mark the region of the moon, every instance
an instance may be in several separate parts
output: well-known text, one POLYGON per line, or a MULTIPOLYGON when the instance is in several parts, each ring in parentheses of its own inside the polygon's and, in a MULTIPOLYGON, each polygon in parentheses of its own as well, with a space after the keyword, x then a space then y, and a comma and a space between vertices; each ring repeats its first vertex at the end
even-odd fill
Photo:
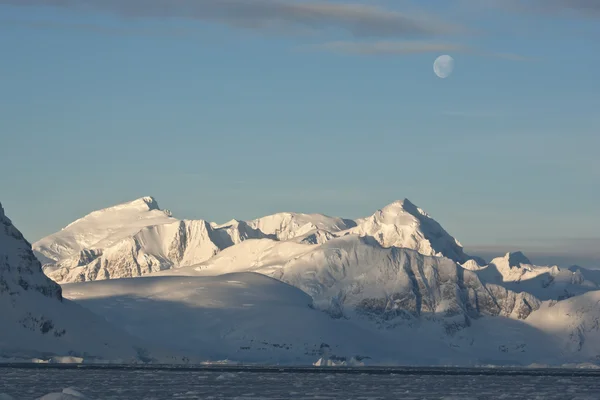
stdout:
POLYGON ((447 55, 440 55, 435 61, 433 65, 433 69, 435 73, 438 77, 443 79, 448 77, 452 74, 454 67, 454 60, 451 56, 447 55))

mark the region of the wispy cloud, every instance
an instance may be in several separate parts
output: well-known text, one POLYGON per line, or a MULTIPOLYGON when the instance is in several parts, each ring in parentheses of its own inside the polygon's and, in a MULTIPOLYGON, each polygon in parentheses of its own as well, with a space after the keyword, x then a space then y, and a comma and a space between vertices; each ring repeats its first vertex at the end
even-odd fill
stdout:
POLYGON ((324 51, 336 53, 355 55, 403 55, 427 53, 439 53, 443 52, 454 53, 466 53, 515 61, 525 61, 532 60, 532 58, 511 53, 505 53, 485 51, 465 45, 456 43, 425 41, 333 41, 324 43, 305 46, 300 48, 305 50, 324 51))
POLYGON ((584 16, 593 17, 600 17, 600 1, 596 0, 531 0, 525 3, 525 6, 532 10, 543 11, 541 12, 558 13, 573 12, 584 16))
POLYGON ((349 41, 334 41, 320 44, 305 46, 304 49, 356 55, 392 55, 413 54, 439 52, 466 52, 468 48, 459 44, 429 42, 423 41, 377 41, 371 42, 349 41))
POLYGON ((570 14, 588 17, 600 17, 600 1, 596 0, 462 0, 464 6, 466 5, 503 8, 507 10, 522 12, 531 12, 550 15, 566 15, 570 14))
POLYGON ((190 35, 190 31, 182 29, 165 29, 155 28, 149 29, 124 27, 104 26, 95 24, 81 23, 69 23, 53 21, 35 20, 20 20, 0 19, 0 25, 5 26, 14 26, 38 29, 61 30, 75 30, 108 35, 127 36, 131 35, 136 36, 169 36, 178 37, 190 35))
POLYGON ((518 54, 513 53, 495 52, 491 52, 487 53, 483 52, 480 54, 490 57, 508 60, 513 61, 534 61, 537 59, 534 57, 526 56, 518 54))
POLYGON ((107 13, 124 17, 179 18, 215 22, 248 29, 288 28, 295 30, 299 28, 326 29, 336 29, 348 32, 358 37, 400 37, 448 34, 464 32, 466 28, 442 21, 432 16, 412 15, 376 5, 341 3, 335 3, 323 0, 313 1, 267 0, 0 0, 0 4, 15 6, 47 6, 82 11, 93 11, 107 13))

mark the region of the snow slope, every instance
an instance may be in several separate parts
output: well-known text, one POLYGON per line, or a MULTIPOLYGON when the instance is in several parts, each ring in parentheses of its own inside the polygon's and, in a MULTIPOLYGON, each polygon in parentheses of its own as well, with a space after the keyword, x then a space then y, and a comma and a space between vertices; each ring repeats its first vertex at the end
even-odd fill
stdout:
MULTIPOLYGON (((152 357, 141 341, 130 336, 79 305, 63 298, 61 288, 43 274, 39 261, 35 258, 30 245, 7 217, 0 204, 0 313, 1 317, 0 336, 0 358, 35 359, 44 359, 66 357, 77 357, 87 361, 99 359, 109 360, 138 361, 152 357)), ((161 358, 166 354, 160 353, 161 358)))
MULTIPOLYGON (((299 281, 289 280, 299 286, 312 282, 314 286, 308 286, 316 301, 298 288, 254 272, 235 272, 217 276, 206 275, 208 270, 188 267, 137 278, 65 284, 63 288, 65 295, 150 343, 197 357, 201 355, 214 362, 224 360, 258 363, 312 364, 316 362, 334 364, 352 360, 370 365, 382 364, 421 365, 508 365, 597 363, 600 290, 561 301, 536 302, 536 309, 522 313, 522 300, 537 301, 528 295, 516 294, 499 286, 482 284, 474 271, 464 271, 461 285, 455 282, 461 271, 449 260, 427 257, 407 249, 372 248, 382 263, 375 271, 359 270, 360 260, 354 266, 346 265, 347 273, 344 278, 336 276, 331 287, 314 285, 315 281, 300 274, 302 262, 324 253, 307 253, 287 271, 283 268, 273 269, 299 281), (422 265, 423 275, 414 280, 402 278, 404 273, 391 276, 380 273, 395 266, 388 252, 398 252, 399 265, 409 266, 408 260, 422 265), (316 304, 338 290, 346 293, 333 297, 343 306, 343 315, 338 315, 316 304), (346 290, 362 279, 362 292, 346 290), (461 286, 477 298, 461 296, 461 286), (422 301, 420 310, 415 301, 419 290, 422 301), (356 279, 356 272, 364 274, 364 278, 356 279)), ((314 259, 315 263, 307 272, 307 276, 329 276, 335 269, 314 259)), ((343 252, 347 258, 360 244, 352 243, 343 252)), ((217 257, 226 256, 228 249, 217 257)))
POLYGON ((555 266, 537 266, 532 264, 522 252, 508 253, 503 257, 498 257, 491 261, 489 265, 481 268, 476 272, 484 282, 497 284, 516 292, 524 292, 529 293, 541 300, 561 300, 586 293, 590 291, 600 290, 600 282, 598 274, 593 271, 577 268, 566 269, 555 266))
POLYGON ((200 220, 194 221, 184 221, 173 218, 169 212, 161 211, 156 201, 149 196, 134 201, 95 212, 71 224, 59 232, 34 243, 34 249, 38 257, 44 264, 44 271, 54 280, 61 283, 141 276, 160 271, 192 265, 208 260, 223 250, 249 239, 269 239, 279 241, 291 241, 302 244, 322 244, 336 237, 347 235, 372 236, 384 247, 400 247, 413 249, 425 255, 443 256, 459 262, 464 262, 470 259, 464 252, 459 242, 451 236, 435 221, 423 211, 407 200, 395 202, 380 210, 370 217, 354 221, 320 214, 280 213, 245 222, 236 220, 221 225, 200 220))
POLYGON ((313 308, 311 297, 294 287, 256 273, 236 273, 219 276, 168 276, 163 273, 158 276, 65 284, 63 288, 65 295, 127 330, 127 331, 152 343, 194 356, 205 356, 215 362, 225 360, 254 363, 311 365, 319 360, 325 364, 354 360, 367 364, 442 365, 475 365, 488 363, 492 360, 499 364, 525 365, 535 362, 557 363, 559 354, 555 352, 552 339, 518 321, 505 318, 484 318, 474 321, 472 328, 454 336, 448 335, 442 324, 435 320, 415 319, 409 324, 398 325, 392 329, 380 327, 359 316, 337 319, 313 308))
MULTIPOLYGON (((579 269, 572 270, 531 265, 522 253, 510 253, 483 267, 473 263, 467 268, 447 258, 425 256, 413 250, 398 248, 383 248, 374 238, 347 235, 314 245, 292 241, 280 242, 269 240, 251 241, 229 248, 201 265, 164 272, 160 275, 206 276, 247 271, 256 272, 277 278, 310 294, 317 309, 324 311, 334 319, 366 321, 381 328, 394 330, 420 326, 426 321, 431 326, 436 325, 443 333, 438 340, 473 349, 474 345, 495 336, 493 343, 502 343, 502 337, 509 337, 505 327, 525 333, 533 329, 540 338, 547 336, 554 345, 549 345, 552 350, 564 347, 561 343, 570 341, 580 327, 567 328, 575 323, 557 313, 555 324, 566 329, 554 330, 538 322, 549 304, 562 304, 567 299, 574 302, 600 292, 593 272, 579 269), (479 334, 482 329, 487 333, 479 334)), ((587 362, 595 362, 595 349, 591 348, 576 351, 566 350, 553 362, 560 364, 572 359, 587 362)), ((497 345, 504 352, 518 352, 532 343, 530 338, 497 345)), ((595 313, 586 312, 585 318, 596 318, 595 313)), ((478 349, 486 355, 489 347, 483 346, 478 349)), ((488 359, 490 364, 497 363, 493 357, 488 359)), ((592 321, 585 326, 594 326, 592 321)))
POLYGON ((477 272, 467 270, 450 259, 423 255, 414 250, 402 248, 385 248, 372 238, 353 235, 346 235, 328 241, 320 245, 309 245, 292 241, 278 242, 269 240, 251 241, 229 248, 200 265, 162 272, 162 275, 212 276, 225 273, 242 272, 255 272, 271 276, 296 287, 311 295, 316 307, 337 318, 344 317, 357 312, 379 323, 393 325, 423 316, 439 319, 450 333, 468 326, 473 318, 478 318, 484 315, 524 318, 540 304, 538 300, 526 293, 518 293, 494 284, 486 285, 479 278, 477 272))
POLYGON ((564 354, 588 354, 591 362, 600 360, 600 291, 593 291, 581 295, 572 297, 562 301, 546 301, 540 309, 533 313, 527 321, 531 326, 560 338, 559 350, 564 354))

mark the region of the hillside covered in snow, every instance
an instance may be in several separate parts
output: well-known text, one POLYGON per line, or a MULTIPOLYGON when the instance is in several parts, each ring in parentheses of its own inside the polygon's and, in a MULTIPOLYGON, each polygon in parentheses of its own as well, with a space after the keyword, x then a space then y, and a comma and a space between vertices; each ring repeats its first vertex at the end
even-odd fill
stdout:
POLYGON ((526 365, 538 362, 551 364, 562 360, 559 348, 554 345, 553 338, 525 325, 520 321, 507 318, 472 320, 471 327, 450 335, 444 324, 434 318, 399 318, 394 325, 382 326, 351 311, 345 318, 335 318, 314 306, 311 297, 294 287, 260 274, 243 272, 214 276, 163 275, 67 284, 63 286, 66 296, 95 312, 106 317, 108 321, 158 346, 214 362, 224 361, 266 364, 286 364, 309 365, 317 362, 352 365, 400 364, 405 365, 474 365, 485 364, 526 365))
POLYGON ((315 214, 280 213, 250 221, 233 220, 225 224, 175 219, 169 212, 160 210, 155 200, 149 197, 95 212, 33 245, 39 258, 44 259, 46 274, 63 285, 67 298, 71 298, 134 335, 158 346, 215 360, 224 358, 248 362, 285 363, 332 362, 411 364, 544 364, 597 363, 600 358, 598 327, 600 312, 593 302, 600 289, 600 274, 578 267, 534 266, 522 252, 510 253, 489 262, 465 254, 461 244, 427 213, 407 200, 394 202, 370 216, 354 220, 315 214))

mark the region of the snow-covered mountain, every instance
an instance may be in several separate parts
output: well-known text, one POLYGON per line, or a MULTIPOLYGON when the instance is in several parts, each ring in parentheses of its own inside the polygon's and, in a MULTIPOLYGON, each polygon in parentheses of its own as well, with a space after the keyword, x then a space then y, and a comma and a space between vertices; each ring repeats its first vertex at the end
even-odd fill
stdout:
POLYGON ((66 358, 71 359, 82 358, 88 361, 95 359, 128 361, 132 362, 150 359, 152 356, 139 339, 134 338, 74 302, 63 299, 61 287, 44 275, 40 264, 32 252, 31 246, 11 222, 0 204, 0 359, 57 359, 66 358))
POLYGON ((325 215, 319 214, 285 213, 280 213, 264 217, 248 222, 249 225, 265 234, 274 236, 279 240, 286 240, 295 238, 309 233, 315 231, 332 232, 339 232, 357 226, 356 222, 348 219, 330 217, 325 215))
POLYGON ((446 257, 458 262, 465 262, 471 258, 464 253, 462 245, 442 228, 440 224, 433 219, 424 211, 406 199, 392 203, 367 218, 356 220, 356 226, 344 232, 348 234, 356 234, 362 236, 370 236, 374 238, 385 248, 394 247, 413 249, 424 255, 446 257))
MULTIPOLYGON (((358 314, 384 326, 392 326, 413 322, 422 317, 440 322, 449 334, 469 326, 472 320, 487 316, 500 316, 523 320, 540 305, 540 299, 525 291, 507 289, 496 279, 488 280, 487 267, 481 267, 476 271, 469 270, 449 258, 426 256, 414 250, 394 247, 384 248, 373 238, 354 235, 345 235, 318 245, 309 245, 291 241, 279 242, 266 239, 250 241, 229 248, 202 264, 164 272, 160 275, 214 276, 227 273, 246 272, 255 272, 276 278, 302 290, 313 298, 315 306, 335 318, 345 318, 358 314)), ((589 281, 590 287, 582 286, 580 292, 597 288, 589 281)))
POLYGON ((540 266, 532 265, 531 261, 521 252, 514 252, 494 259, 486 266, 479 268, 478 274, 484 282, 500 285, 510 290, 529 293, 541 300, 554 300, 559 301, 591 291, 600 290, 600 274, 596 271, 575 267, 567 269, 556 266, 540 266))
POLYGON ((407 200, 393 203, 367 218, 354 220, 326 216, 321 214, 279 213, 247 222, 234 220, 222 225, 201 220, 176 220, 169 212, 161 210, 153 197, 145 197, 134 201, 94 212, 78 220, 56 233, 33 244, 37 256, 44 264, 44 272, 58 283, 73 282, 140 276, 159 271, 192 265, 206 261, 221 251, 248 239, 268 239, 309 244, 322 244, 333 238, 346 235, 371 236, 384 247, 399 247, 413 249, 424 255, 443 256, 461 263, 471 259, 465 254, 459 242, 451 236, 435 221, 423 211, 407 200))
POLYGON ((83 251, 91 249, 100 249, 109 247, 123 239, 133 236, 146 226, 158 225, 176 221, 168 211, 162 211, 155 200, 151 197, 144 197, 134 201, 95 211, 84 217, 73 222, 58 232, 42 239, 33 245, 36 255, 41 254, 46 259, 55 262, 78 254, 83 251))
POLYGON ((56 233, 34 243, 33 248, 40 259, 44 260, 44 272, 57 282, 73 282, 142 276, 154 272, 177 267, 196 264, 207 260, 222 250, 249 238, 269 237, 241 220, 218 226, 202 220, 179 220, 172 217, 170 212, 161 210, 153 197, 145 197, 134 201, 94 212, 78 220, 56 233))
POLYGON ((159 209, 154 199, 146 198, 94 213, 56 234, 58 246, 49 237, 35 244, 36 250, 49 260, 45 273, 63 284, 68 296, 149 343, 214 359, 227 358, 240 361, 300 363, 344 359, 358 362, 367 356, 371 363, 416 364, 553 364, 598 362, 596 339, 598 313, 592 303, 600 289, 600 273, 580 268, 563 269, 556 266, 534 266, 521 252, 511 253, 488 262, 466 255, 460 243, 425 212, 407 200, 392 203, 367 218, 351 220, 316 214, 281 213, 248 222, 233 220, 225 224, 180 220, 159 209))

